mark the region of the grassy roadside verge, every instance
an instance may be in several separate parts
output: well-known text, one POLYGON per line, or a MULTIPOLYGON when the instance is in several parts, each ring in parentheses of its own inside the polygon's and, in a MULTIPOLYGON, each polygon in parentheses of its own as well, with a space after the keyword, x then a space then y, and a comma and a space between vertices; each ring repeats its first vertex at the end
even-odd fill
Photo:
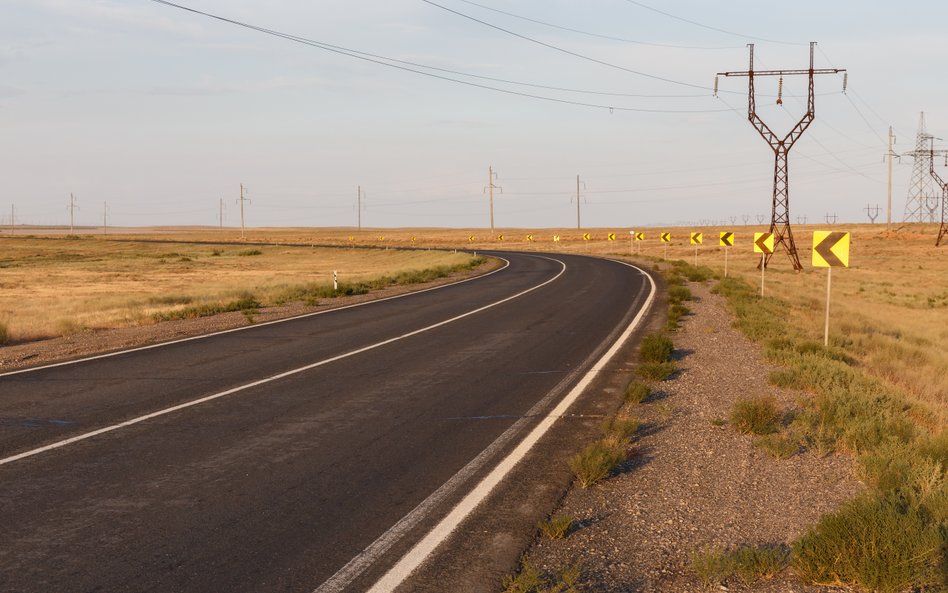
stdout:
POLYGON ((445 265, 384 275, 350 282, 338 282, 336 289, 331 282, 283 285, 267 289, 259 296, 245 291, 232 300, 193 305, 153 314, 154 320, 159 322, 177 319, 187 319, 208 316, 226 312, 241 311, 252 321, 252 314, 261 307, 272 305, 283 305, 294 302, 301 302, 309 306, 319 305, 322 300, 348 296, 362 295, 394 286, 407 286, 431 282, 457 273, 473 271, 485 263, 488 259, 481 257, 474 257, 465 262, 450 266, 445 265))
POLYGON ((808 583, 849 585, 865 591, 895 592, 910 589, 932 591, 948 587, 948 432, 933 421, 934 415, 920 404, 911 402, 897 387, 874 377, 837 347, 826 348, 810 340, 790 323, 791 304, 777 297, 759 298, 755 289, 742 280, 732 278, 720 280, 713 290, 725 298, 735 318, 735 327, 761 345, 768 360, 784 367, 769 376, 771 384, 803 390, 808 394, 799 401, 800 411, 781 432, 782 438, 800 448, 824 454, 839 452, 854 455, 857 475, 869 486, 867 492, 824 518, 793 544, 789 563, 800 578, 808 583))

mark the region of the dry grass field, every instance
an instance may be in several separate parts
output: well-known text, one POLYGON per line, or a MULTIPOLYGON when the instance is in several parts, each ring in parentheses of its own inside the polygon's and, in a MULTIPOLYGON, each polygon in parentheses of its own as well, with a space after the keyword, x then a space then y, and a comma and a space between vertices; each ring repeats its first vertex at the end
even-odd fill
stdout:
MULTIPOLYGON (((149 324, 161 316, 189 308, 210 307, 251 297, 263 305, 274 304, 302 287, 330 284, 333 270, 338 271, 340 283, 355 283, 443 266, 452 267, 471 261, 470 255, 439 251, 365 250, 231 244, 167 243, 103 240, 92 236, 35 238, 6 236, 0 243, 0 327, 6 332, 6 341, 23 341, 70 334, 89 329, 149 324)), ((203 236, 179 237, 188 240, 209 240, 215 237, 203 236)))

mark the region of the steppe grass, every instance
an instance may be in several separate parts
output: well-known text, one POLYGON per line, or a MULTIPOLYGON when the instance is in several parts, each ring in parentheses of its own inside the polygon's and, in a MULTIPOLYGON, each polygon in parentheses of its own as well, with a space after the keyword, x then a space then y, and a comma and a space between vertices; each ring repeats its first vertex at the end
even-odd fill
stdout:
POLYGON ((7 344, 11 339, 10 333, 7 324, 4 322, 0 322, 0 345, 7 344))
POLYGON ((643 362, 660 363, 670 361, 674 350, 672 340, 663 334, 651 334, 643 337, 640 346, 639 352, 640 358, 643 362))
POLYGON ((790 551, 783 545, 744 545, 730 550, 714 546, 706 547, 691 553, 691 568, 705 590, 710 591, 717 589, 730 578, 737 578, 747 587, 759 580, 772 578, 787 568, 790 563, 790 551))
POLYGON ((637 368, 637 372, 640 377, 648 381, 657 382, 663 381, 669 378, 677 371, 677 367, 674 362, 669 362, 651 363, 641 363, 637 368))
POLYGON ((579 486, 585 489, 607 478, 621 463, 627 459, 629 443, 627 440, 614 437, 607 437, 589 444, 581 451, 573 456, 568 461, 568 465, 575 475, 579 486))
MULTIPOLYGON (((328 299, 335 294, 312 287, 331 285, 332 270, 339 270, 342 294, 354 294, 381 285, 408 284, 475 267, 485 260, 462 253, 418 250, 337 249, 285 246, 246 246, 227 244, 149 242, 138 236, 124 236, 120 242, 110 235, 109 240, 87 236, 73 238, 1 237, 0 265, 3 269, 3 289, 0 293, 0 318, 6 326, 8 343, 33 340, 96 329, 151 324, 163 319, 195 317, 228 310, 248 310, 234 303, 246 292, 263 306, 275 305, 296 294, 328 299), (255 252, 260 255, 240 256, 241 252, 255 252)), ((180 239, 221 240, 209 234, 192 236, 184 235, 180 239)))
POLYGON ((629 382, 624 392, 624 400, 626 404, 637 404, 641 403, 647 399, 651 393, 651 388, 646 384, 638 380, 634 380, 629 382))
POLYGON ((573 517, 566 515, 555 515, 546 520, 538 522, 538 530, 548 539, 554 540, 565 538, 573 528, 575 521, 573 517))
POLYGON ((890 592, 948 585, 948 438, 937 414, 922 404, 912 402, 898 386, 869 371, 862 361, 840 351, 840 345, 824 348, 791 323, 791 305, 777 297, 759 298, 752 287, 738 279, 724 279, 716 290, 726 298, 736 317, 735 325, 764 346, 767 357, 785 367, 769 376, 772 383, 807 391, 787 434, 769 433, 773 441, 759 443, 779 455, 801 445, 820 454, 839 451, 857 455, 857 470, 869 488, 865 493, 824 517, 792 545, 792 565, 806 582, 841 584, 868 591, 890 592))
POLYGON ((505 576, 502 580, 503 593, 579 593, 582 574, 582 564, 578 561, 547 571, 540 570, 527 561, 523 561, 519 572, 515 575, 505 576))
POLYGON ((739 432, 744 434, 767 435, 779 431, 782 414, 777 404, 776 399, 770 396, 765 397, 747 398, 738 399, 733 405, 729 419, 732 427, 739 432))

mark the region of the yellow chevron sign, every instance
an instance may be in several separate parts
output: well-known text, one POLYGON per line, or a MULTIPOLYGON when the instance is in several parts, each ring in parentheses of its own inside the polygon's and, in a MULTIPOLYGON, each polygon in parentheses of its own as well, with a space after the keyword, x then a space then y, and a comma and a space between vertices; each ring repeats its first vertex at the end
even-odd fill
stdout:
POLYGON ((813 240, 812 263, 813 267, 849 267, 850 233, 844 232, 814 231, 813 240))
POLYGON ((719 242, 720 246, 728 247, 733 246, 734 242, 734 236, 733 232, 728 232, 720 232, 720 237, 719 242))
POLYGON ((383 236, 378 236, 378 240, 380 241, 384 241, 385 237, 383 236))
POLYGON ((638 232, 636 233, 635 234, 635 239, 636 241, 640 241, 644 240, 644 232, 638 232))
POLYGON ((665 232, 660 234, 661 241, 667 243, 671 241, 670 233, 665 232))
POLYGON ((348 241, 354 241, 354 237, 352 236, 348 236, 348 241))
POLYGON ((534 241, 534 235, 530 234, 529 233, 526 237, 527 241, 532 242, 534 241))
POLYGON ((503 234, 499 234, 497 238, 498 241, 504 241, 504 236, 503 234))
POLYGON ((475 241, 475 237, 474 235, 470 235, 468 239, 470 243, 475 241))
POLYGON ((553 237, 553 241, 555 242, 559 242, 561 239, 559 235, 554 235, 553 237))
POLYGON ((773 254, 775 245, 773 233, 754 233, 754 252, 756 253, 773 254))
POLYGON ((690 238, 690 243, 694 245, 702 244, 703 238, 703 234, 700 232, 692 232, 690 238))
POLYGON ((585 233, 581 236, 584 241, 587 241, 591 239, 590 233, 585 233))
POLYGON ((416 241, 416 237, 415 236, 411 236, 410 239, 411 242, 415 242, 416 241))
POLYGON ((611 241, 615 241, 616 239, 616 234, 614 233, 608 233, 607 238, 607 240, 611 241))

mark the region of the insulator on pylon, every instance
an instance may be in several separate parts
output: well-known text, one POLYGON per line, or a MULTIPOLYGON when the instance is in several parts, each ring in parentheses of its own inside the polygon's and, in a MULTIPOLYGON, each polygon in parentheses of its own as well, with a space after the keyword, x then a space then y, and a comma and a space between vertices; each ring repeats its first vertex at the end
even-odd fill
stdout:
POLYGON ((842 92, 845 94, 847 90, 848 82, 848 72, 844 73, 843 83, 843 87, 842 92))
POLYGON ((719 81, 719 77, 717 76, 716 75, 714 82, 714 92, 713 94, 716 98, 718 95, 719 81))
POLYGON ((776 104, 778 105, 782 105, 783 103, 782 97, 783 85, 783 78, 782 75, 779 79, 778 86, 778 94, 776 104))

